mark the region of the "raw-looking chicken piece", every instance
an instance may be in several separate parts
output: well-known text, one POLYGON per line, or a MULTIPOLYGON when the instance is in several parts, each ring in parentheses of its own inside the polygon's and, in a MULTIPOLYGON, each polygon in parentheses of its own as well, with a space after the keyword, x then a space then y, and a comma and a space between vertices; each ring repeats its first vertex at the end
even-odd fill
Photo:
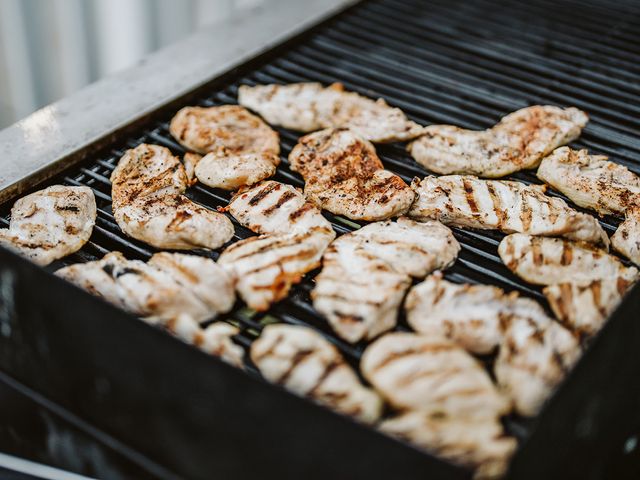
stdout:
POLYGON ((389 106, 383 99, 373 100, 355 93, 345 91, 341 83, 335 83, 326 88, 318 83, 300 83, 285 85, 275 85, 239 86, 238 99, 240 104, 258 113, 270 124, 305 132, 310 132, 326 128, 348 128, 360 136, 372 142, 382 142, 403 141, 415 138, 423 132, 423 127, 408 119, 400 109, 389 106))
POLYGON ((394 332, 386 334, 367 347, 363 354, 360 365, 362 374, 394 408, 424 411, 443 411, 454 416, 481 418, 498 418, 510 410, 510 403, 495 387, 491 379, 479 362, 458 345, 443 337, 422 335, 411 333, 394 332))
POLYGON ((562 239, 539 237, 522 234, 512 234, 504 238, 499 245, 498 252, 505 265, 517 275, 530 283, 540 285, 548 285, 564 283, 575 283, 583 286, 594 280, 616 281, 618 279, 631 283, 638 279, 638 270, 633 267, 625 267, 619 259, 603 251, 584 244, 577 243, 562 239))
POLYGON ((587 150, 573 150, 567 147, 563 147, 556 150, 542 161, 537 172, 538 178, 547 183, 562 193, 579 206, 592 209, 601 214, 612 214, 625 215, 630 208, 640 207, 640 177, 622 165, 607 160, 607 156, 599 155, 589 155, 587 150))
POLYGON ((545 187, 534 185, 527 185, 516 181, 482 180, 472 176, 451 175, 442 177, 428 176, 421 181, 415 179, 411 187, 417 192, 417 197, 409 212, 410 217, 420 219, 433 219, 441 221, 446 225, 481 229, 494 229, 509 233, 519 232, 545 236, 563 236, 570 239, 595 243, 608 247, 609 239, 597 220, 593 216, 571 209, 564 200, 544 195, 545 187))
POLYGON ((626 213, 626 218, 624 222, 620 224, 617 230, 611 238, 611 244, 613 249, 629 259, 637 265, 640 265, 640 205, 628 209, 626 213))
POLYGON ((494 418, 482 418, 453 416, 438 410, 432 412, 416 411, 409 411, 384 420, 380 425, 380 430, 390 435, 413 444, 427 452, 474 470, 474 480, 502 478, 506 472, 509 461, 517 446, 516 440, 506 435, 500 421, 494 418))
POLYGON ((415 160, 429 170, 441 174, 468 174, 491 178, 502 177, 517 171, 537 167, 542 159, 556 148, 577 139, 588 120, 588 116, 579 109, 537 105, 521 109, 506 116, 497 124, 488 130, 480 131, 467 130, 448 125, 432 125, 425 128, 422 136, 408 145, 408 150, 415 160))
POLYGON ((56 275, 69 281, 92 294, 102 298, 150 322, 163 324, 185 313, 198 322, 213 318, 216 314, 226 312, 232 308, 235 298, 232 279, 223 269, 212 260, 204 257, 165 252, 154 255, 147 263, 137 260, 127 260, 120 252, 111 252, 100 260, 68 266, 57 271, 56 275))
POLYGON ((282 386, 295 393, 309 398, 340 413, 351 416, 364 423, 375 423, 381 414, 383 403, 380 397, 371 389, 364 386, 336 348, 318 333, 307 327, 280 324, 266 326, 259 338, 252 344, 250 354, 252 360, 266 379, 282 386))
POLYGON ((38 264, 43 266, 77 251, 89 240, 95 223, 96 215, 96 205, 94 195, 89 187, 72 187, 55 185, 28 195, 16 201, 11 211, 11 221, 8 229, 0 229, 0 245, 10 249, 38 264))
POLYGON ((323 258, 323 269, 316 278, 315 287, 311 294, 315 309, 325 316, 332 327, 339 336, 352 343, 371 339, 395 326, 399 307, 405 293, 411 282, 411 277, 421 278, 434 270, 448 268, 457 258, 460 247, 450 230, 439 222, 433 221, 420 223, 401 216, 396 222, 388 221, 374 223, 339 238, 330 245, 323 258))
POLYGON ((125 234, 161 249, 173 249, 218 248, 230 240, 234 232, 233 224, 226 216, 208 209, 188 199, 184 194, 188 184, 188 179, 183 165, 167 148, 155 145, 142 144, 126 152, 111 175, 114 218, 125 234))
POLYGON ((305 181, 305 195, 320 207, 338 215, 342 215, 350 219, 376 221, 398 216, 406 212, 414 201, 415 195, 413 191, 399 176, 385 169, 372 144, 352 131, 345 129, 327 129, 302 137, 289 155, 290 168, 301 174, 305 181))

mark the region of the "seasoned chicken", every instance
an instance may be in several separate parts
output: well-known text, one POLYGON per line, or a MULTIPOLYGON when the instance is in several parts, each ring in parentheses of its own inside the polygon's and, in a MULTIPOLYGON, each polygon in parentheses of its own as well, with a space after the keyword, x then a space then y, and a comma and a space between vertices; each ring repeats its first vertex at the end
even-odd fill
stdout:
POLYGON ((531 236, 522 234, 513 234, 504 238, 499 245, 498 252, 502 260, 511 271, 530 283, 541 285, 548 285, 562 283, 575 283, 581 285, 587 284, 594 280, 608 280, 621 279, 627 282, 634 282, 638 277, 638 270, 633 267, 626 268, 616 257, 586 245, 572 242, 566 240, 531 236))
POLYGON ((267 380, 283 386, 296 394, 310 398, 322 405, 333 409, 343 414, 351 416, 364 423, 374 423, 380 417, 382 410, 382 400, 374 391, 362 385, 352 368, 346 363, 338 350, 318 333, 307 327, 280 324, 266 326, 261 335, 251 346, 250 356, 253 362, 267 380))
POLYGON ((436 219, 447 225, 483 229, 496 229, 508 233, 516 232, 547 236, 563 236, 570 239, 591 242, 608 247, 609 239, 597 220, 593 217, 570 208, 564 200, 544 195, 545 187, 512 181, 482 180, 472 176, 453 175, 440 177, 428 176, 421 181, 415 179, 411 187, 417 192, 417 198, 409 211, 409 216, 419 219, 436 219))
POLYGON ((300 83, 285 85, 274 85, 240 86, 238 93, 238 100, 240 104, 258 113, 270 124, 305 132, 310 132, 326 128, 348 128, 360 136, 373 142, 405 141, 416 137, 423 132, 423 127, 409 120, 400 109, 391 107, 381 98, 376 101, 352 92, 345 91, 341 83, 335 83, 326 88, 318 83, 300 83))
POLYGON ((640 205, 628 209, 626 213, 626 220, 620 224, 617 230, 611 238, 612 247, 618 252, 629 259, 635 264, 640 266, 640 205))
POLYGON ((625 214, 629 208, 640 207, 640 177, 635 174, 622 165, 609 161, 605 155, 589 155, 587 150, 573 150, 567 147, 563 147, 556 150, 550 155, 544 159, 537 171, 537 177, 561 192, 579 206, 592 209, 601 214, 625 214))
POLYGON ((520 170, 536 168, 542 159, 556 148, 575 140, 589 119, 585 113, 575 108, 564 109, 553 106, 531 106, 509 114, 493 127, 484 131, 465 130, 451 125, 432 125, 424 129, 424 135, 408 145, 408 150, 415 160, 429 170, 441 174, 468 174, 491 178, 501 177, 520 170))
POLYGON ((165 252, 154 255, 147 263, 137 260, 127 260, 120 252, 111 252, 98 261, 75 264, 58 270, 55 274, 94 294, 150 322, 163 324, 183 314, 188 315, 197 322, 210 319, 218 313, 227 312, 232 308, 235 299, 232 280, 226 272, 211 259, 195 256, 165 252))
POLYGON ((56 185, 26 196, 16 201, 11 211, 11 221, 8 229, 0 229, 0 245, 10 249, 40 265, 45 265, 79 250, 90 238, 96 220, 96 205, 94 195, 89 187, 72 187, 56 185))
POLYGON ((385 219, 400 215, 407 211, 416 196, 409 186, 399 177, 384 168, 372 144, 353 132, 345 129, 327 129, 302 137, 289 155, 290 168, 300 173, 305 178, 305 195, 316 204, 331 212, 351 219, 372 221, 385 219))
POLYGON ((478 361, 457 345, 443 337, 394 332, 384 335, 365 349, 360 365, 363 376, 396 408, 430 412, 442 411, 455 417, 470 417, 484 419, 495 419, 509 411, 510 407, 509 401, 498 392, 488 375, 478 361))
POLYGON ((188 185, 188 180, 184 167, 176 157, 166 148, 155 145, 143 144, 126 152, 111 175, 114 218, 125 234, 161 249, 172 249, 217 248, 230 240, 234 232, 233 225, 227 217, 193 202, 183 195, 188 185))
POLYGON ((387 221, 374 223, 339 238, 328 248, 323 259, 323 269, 316 278, 316 285, 311 295, 315 309, 325 316, 339 336, 352 343, 363 339, 368 340, 395 326, 399 307, 412 278, 420 278, 437 269, 443 269, 453 264, 461 247, 448 228, 436 221, 421 223, 402 217, 395 222, 387 221))
POLYGON ((243 368, 244 358, 244 349, 233 342, 232 337, 240 333, 238 328, 224 322, 216 322, 203 329, 193 318, 186 314, 182 314, 166 323, 166 328, 173 334, 187 343, 192 344, 206 353, 219 357, 226 362, 239 368, 243 368))
POLYGON ((385 420, 380 424, 380 430, 388 434, 411 443, 434 455, 475 470, 474 480, 502 478, 506 471, 509 460, 516 449, 517 443, 515 439, 506 435, 500 422, 494 418, 461 417, 437 410, 432 412, 416 411, 409 411, 385 420))
POLYGON ((230 156, 218 155, 214 153, 210 153, 201 158, 195 167, 195 174, 198 180, 205 185, 226 190, 235 190, 243 186, 255 184, 266 178, 272 177, 275 173, 277 164, 261 155, 252 153, 230 156))

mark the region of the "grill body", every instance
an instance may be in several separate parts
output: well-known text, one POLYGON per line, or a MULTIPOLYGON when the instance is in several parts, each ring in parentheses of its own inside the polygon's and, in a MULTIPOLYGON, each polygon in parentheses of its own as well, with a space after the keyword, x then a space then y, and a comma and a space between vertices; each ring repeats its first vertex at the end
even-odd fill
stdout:
MULTIPOLYGON (((490 0, 472 2, 378 0, 357 5, 325 23, 197 89, 69 159, 69 169, 33 189, 55 182, 92 187, 98 203, 98 218, 92 239, 81 251, 48 268, 99 258, 108 251, 120 250, 130 258, 146 259, 154 252, 146 245, 126 238, 115 223, 111 210, 109 175, 126 149, 144 142, 164 145, 180 156, 184 151, 168 134, 168 121, 179 107, 191 104, 206 106, 235 102, 239 84, 342 81, 345 87, 371 97, 382 96, 421 124, 450 123, 473 129, 488 128, 508 112, 536 103, 580 107, 590 113, 591 122, 573 148, 590 148, 640 173, 638 31, 640 8, 632 4, 583 3, 539 1, 525 4, 490 0)), ((0 368, 122 444, 115 446, 153 477, 248 478, 264 472, 289 478, 424 478, 464 478, 468 473, 291 395, 260 380, 250 364, 247 375, 201 353, 78 290, 5 251, 0 251, 0 368)), ((638 455, 632 451, 634 434, 640 433, 640 385, 634 381, 640 375, 640 287, 634 289, 536 420, 508 419, 507 428, 522 441, 511 470, 512 478, 612 478, 640 473, 638 455)), ((541 300, 540 290, 517 279, 500 261, 495 250, 503 234, 453 229, 463 248, 457 263, 445 276, 454 281, 490 283, 541 300)), ((235 322, 243 329, 238 341, 248 346, 265 324, 275 321, 307 325, 322 331, 355 366, 365 345, 349 345, 337 338, 309 304, 312 274, 283 301, 259 316, 239 306, 222 319, 235 322)), ((386 167, 408 180, 427 174, 397 144, 376 147, 386 167)), ((300 134, 280 129, 284 159, 274 179, 302 187, 302 179, 288 169, 286 157, 300 134)), ((198 185, 189 190, 191 198, 210 207, 227 205, 228 193, 198 185)), ((338 234, 352 231, 358 224, 327 214, 338 234)), ((533 172, 521 172, 510 177, 528 183, 537 182, 533 172)), ((602 218, 603 227, 611 234, 622 219, 602 218)), ((7 222, 11 201, 0 207, 0 226, 7 222)), ((252 233, 236 224, 236 241, 252 233)), ((218 252, 198 252, 217 259, 218 252)))

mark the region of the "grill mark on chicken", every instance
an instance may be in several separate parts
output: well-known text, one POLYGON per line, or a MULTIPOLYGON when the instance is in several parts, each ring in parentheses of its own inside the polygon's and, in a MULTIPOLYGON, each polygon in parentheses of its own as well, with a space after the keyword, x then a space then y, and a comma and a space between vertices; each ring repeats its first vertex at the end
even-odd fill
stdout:
POLYGON ((253 206, 258 204, 270 193, 275 190, 279 190, 281 188, 281 184, 274 182, 269 182, 262 188, 250 199, 248 203, 253 206))
MULTIPOLYGON (((281 196, 275 204, 263 210, 263 214, 268 216, 287 202, 292 199, 296 197, 295 193, 291 192, 292 191, 287 191, 281 196)), ((291 214, 289 218, 291 219, 291 214)))

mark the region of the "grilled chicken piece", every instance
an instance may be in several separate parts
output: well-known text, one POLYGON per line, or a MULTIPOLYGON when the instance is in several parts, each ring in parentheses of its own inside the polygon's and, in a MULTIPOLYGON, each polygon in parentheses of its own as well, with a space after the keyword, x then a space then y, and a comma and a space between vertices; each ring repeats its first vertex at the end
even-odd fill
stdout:
POLYGON ((502 478, 506 471, 509 460, 516 449, 517 443, 515 439, 505 435, 501 423, 494 418, 483 418, 451 416, 441 411, 426 412, 420 411, 410 411, 384 420, 380 425, 380 430, 388 434, 411 443, 434 455, 451 461, 459 465, 475 470, 474 480, 502 478))
POLYGON ((218 313, 227 312, 232 308, 235 299, 232 280, 223 269, 210 259, 202 257, 166 252, 156 254, 147 263, 137 260, 127 260, 120 252, 111 252, 98 261, 75 264, 58 270, 55 274, 94 294, 150 322, 163 324, 183 314, 188 315, 198 322, 210 319, 218 313))
POLYGON ((607 156, 599 155, 589 155, 587 150, 573 150, 567 147, 563 147, 556 150, 542 161, 537 172, 538 178, 549 184, 564 194, 579 206, 592 209, 601 214, 616 214, 623 215, 632 207, 640 207, 640 177, 623 166, 607 160, 607 156))
POLYGON ((56 185, 26 196, 16 201, 11 211, 11 221, 8 229, 0 229, 0 245, 10 249, 38 264, 43 266, 77 251, 89 240, 95 223, 96 215, 96 205, 94 195, 89 187, 71 187, 56 185))
POLYGON ((191 344, 195 346, 206 353, 219 357, 224 361, 239 368, 243 368, 244 360, 244 349, 233 342, 232 337, 240 333, 238 328, 224 322, 216 322, 203 329, 193 318, 186 314, 182 314, 166 323, 166 327, 170 332, 187 343, 191 344))
POLYGON ((440 177, 428 176, 421 181, 415 179, 411 187, 417 192, 417 198, 409 211, 409 216, 419 219, 436 219, 447 225, 483 229, 494 229, 509 233, 516 232, 547 236, 563 236, 570 239, 591 242, 608 247, 609 239, 597 220, 593 217, 570 208, 564 200, 544 195, 545 187, 512 181, 482 180, 472 176, 453 175, 440 177))
POLYGON ((411 277, 420 278, 434 270, 446 268, 454 262, 460 249, 459 245, 448 228, 436 221, 421 223, 402 217, 395 222, 388 221, 371 224, 337 239, 327 250, 323 259, 323 269, 316 278, 316 285, 311 295, 314 307, 325 317, 339 336, 352 343, 364 339, 368 340, 395 326, 399 306, 411 281, 411 277))
POLYGON ((235 190, 243 186, 255 184, 274 175, 276 171, 277 164, 261 155, 252 153, 232 156, 221 156, 213 153, 209 153, 200 160, 195 168, 195 174, 199 181, 205 185, 226 190, 235 190))
POLYGON ((602 251, 583 244, 576 243, 561 239, 546 238, 520 234, 513 234, 504 238, 499 245, 498 252, 502 260, 510 270, 525 280, 533 284, 544 285, 563 283, 575 283, 579 285, 585 285, 595 280, 612 280, 619 279, 632 284, 638 277, 638 270, 633 267, 626 268, 617 258, 602 251))
POLYGON ((618 228, 611 239, 611 244, 615 250, 629 259, 635 264, 640 266, 640 204, 639 206, 631 208, 626 212, 626 219, 618 228))
POLYGON ((374 391, 362 385, 351 367, 346 363, 338 350, 318 333, 307 327, 279 324, 266 326, 261 335, 251 346, 250 357, 265 378, 274 383, 278 384, 299 395, 311 398, 318 403, 365 423, 374 423, 380 417, 382 410, 382 400, 374 391))
POLYGON ((315 203, 328 211, 351 219, 375 221, 389 218, 400 215, 407 211, 414 200, 415 194, 402 179, 384 168, 372 144, 353 132, 345 129, 327 129, 302 137, 289 155, 290 168, 300 173, 305 178, 305 195, 315 203))
POLYGON ((618 278, 614 279, 594 280, 587 284, 566 283, 556 284, 545 287, 543 291, 557 319, 570 330, 578 335, 583 339, 587 339, 595 335, 605 323, 609 316, 621 302, 623 297, 633 284, 628 279, 618 278))
POLYGON ((305 132, 310 132, 326 128, 348 128, 360 136, 372 142, 382 142, 403 141, 415 138, 423 132, 423 127, 409 120, 400 109, 391 107, 381 98, 376 101, 352 92, 345 91, 341 83, 335 83, 326 88, 318 83, 301 83, 286 85, 277 85, 239 86, 238 99, 240 104, 258 113, 270 124, 305 132))
POLYGON ((451 125, 432 125, 424 129, 424 135, 408 145, 408 150, 415 160, 429 170, 441 174, 468 174, 491 178, 501 177, 520 170, 536 168, 542 159, 556 148, 575 140, 589 119, 585 113, 575 108, 564 109, 553 106, 531 106, 512 113, 503 118, 496 126, 484 131, 465 130, 451 125))
POLYGON ((366 348, 362 357, 360 366, 362 374, 391 405, 399 409, 408 409, 426 412, 443 411, 455 417, 470 417, 484 419, 495 419, 509 411, 510 407, 509 401, 500 394, 483 368, 476 360, 459 346, 443 337, 394 332, 385 335, 366 348))
POLYGON ((114 218, 125 234, 161 249, 172 249, 217 248, 230 240, 234 232, 232 222, 223 215, 196 204, 183 195, 188 185, 188 180, 184 167, 176 157, 166 148, 155 145, 142 144, 124 154, 111 176, 114 218))

